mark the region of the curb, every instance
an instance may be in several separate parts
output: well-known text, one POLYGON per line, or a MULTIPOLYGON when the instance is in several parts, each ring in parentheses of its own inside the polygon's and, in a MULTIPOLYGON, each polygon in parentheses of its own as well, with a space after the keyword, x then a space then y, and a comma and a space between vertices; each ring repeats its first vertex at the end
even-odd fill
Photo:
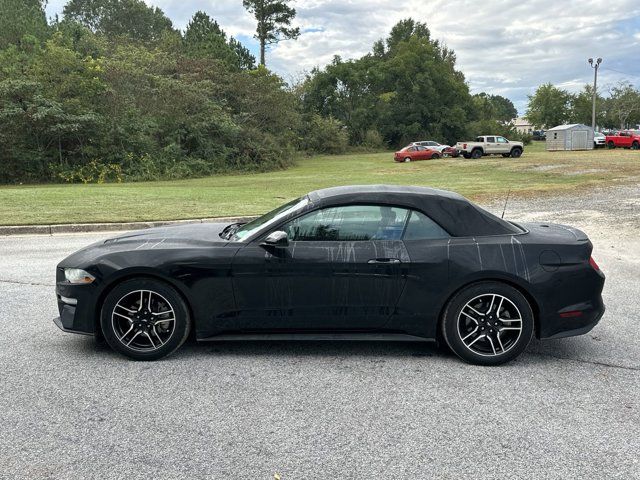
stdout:
POLYGON ((112 223, 90 223, 68 224, 36 225, 10 226, 0 226, 0 236, 21 235, 52 235, 68 233, 77 233, 100 232, 122 231, 143 229, 162 226, 182 224, 205 223, 228 223, 249 221, 255 218, 255 216, 241 216, 237 217, 221 217, 198 219, 167 221, 159 221, 112 223))

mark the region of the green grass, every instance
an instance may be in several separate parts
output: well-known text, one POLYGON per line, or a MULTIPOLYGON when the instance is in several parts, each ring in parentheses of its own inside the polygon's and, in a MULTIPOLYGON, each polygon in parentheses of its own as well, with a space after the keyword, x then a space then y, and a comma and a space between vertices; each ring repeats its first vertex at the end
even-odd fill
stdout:
POLYGON ((546 152, 542 143, 526 147, 524 156, 518 160, 499 157, 486 157, 479 160, 447 159, 400 164, 394 163, 390 152, 304 158, 288 170, 257 174, 225 175, 181 181, 91 185, 41 185, 0 187, 0 225, 48 224, 82 222, 109 222, 182 219, 259 214, 311 190, 337 185, 381 183, 432 186, 456 191, 475 200, 486 200, 504 196, 510 187, 514 196, 535 195, 566 192, 589 187, 636 182, 640 179, 640 152, 620 149, 582 152, 546 152))

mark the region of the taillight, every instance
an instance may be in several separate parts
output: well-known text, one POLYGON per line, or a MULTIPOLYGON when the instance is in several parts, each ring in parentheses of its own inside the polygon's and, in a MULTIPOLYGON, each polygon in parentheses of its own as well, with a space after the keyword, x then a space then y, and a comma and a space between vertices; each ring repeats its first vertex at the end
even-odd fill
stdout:
POLYGON ((599 271, 600 271, 600 269, 598 265, 593 258, 594 257, 590 257, 589 262, 590 265, 594 270, 599 271))
POLYGON ((463 149, 466 149, 467 148, 467 144, 465 144, 467 143, 463 144, 463 149))

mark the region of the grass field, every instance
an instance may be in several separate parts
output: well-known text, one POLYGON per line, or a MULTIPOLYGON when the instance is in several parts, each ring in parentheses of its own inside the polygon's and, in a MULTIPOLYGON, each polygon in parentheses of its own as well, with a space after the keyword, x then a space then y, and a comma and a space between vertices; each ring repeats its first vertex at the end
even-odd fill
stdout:
POLYGON ((0 225, 11 225, 165 220, 260 214, 288 200, 314 189, 337 185, 382 183, 432 186, 456 191, 475 200, 486 200, 504 196, 511 187, 513 196, 521 196, 563 192, 598 186, 636 182, 640 181, 640 152, 620 149, 579 152, 545 152, 543 143, 526 147, 522 158, 485 157, 479 160, 447 159, 399 164, 393 163, 391 152, 336 156, 323 156, 301 159, 296 166, 284 171, 257 174, 223 175, 199 179, 165 182, 89 185, 43 185, 0 187, 0 225))

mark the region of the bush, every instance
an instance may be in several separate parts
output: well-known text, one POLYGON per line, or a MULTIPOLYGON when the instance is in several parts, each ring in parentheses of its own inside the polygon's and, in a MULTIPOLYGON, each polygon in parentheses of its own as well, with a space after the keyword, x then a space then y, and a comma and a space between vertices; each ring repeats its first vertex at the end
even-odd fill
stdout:
POLYGON ((88 163, 83 165, 70 166, 55 164, 50 165, 51 172, 54 179, 61 180, 68 183, 96 183, 100 184, 108 182, 122 182, 124 177, 121 166, 117 164, 106 164, 102 163, 98 160, 92 160, 88 163))
POLYGON ((368 129, 365 134, 361 144, 365 148, 373 150, 380 150, 386 148, 387 146, 381 133, 377 130, 373 129, 368 129))
POLYGON ((342 123, 332 117, 323 117, 317 114, 314 114, 307 117, 303 123, 301 134, 300 145, 301 149, 311 153, 341 154, 347 151, 349 144, 349 138, 347 130, 342 123))

